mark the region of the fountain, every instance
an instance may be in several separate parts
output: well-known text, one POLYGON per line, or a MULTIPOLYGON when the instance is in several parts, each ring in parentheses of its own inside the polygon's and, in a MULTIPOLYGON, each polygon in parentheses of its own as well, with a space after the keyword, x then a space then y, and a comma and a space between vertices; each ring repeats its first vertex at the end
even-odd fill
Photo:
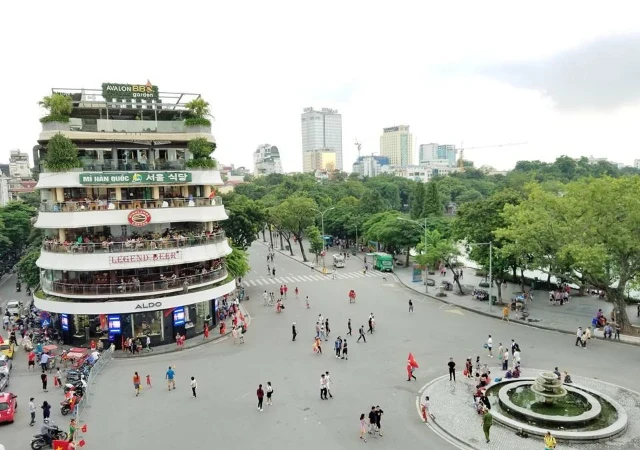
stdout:
POLYGON ((568 392, 562 385, 562 383, 555 373, 547 372, 542 372, 536 379, 535 383, 529 388, 543 398, 545 403, 554 403, 556 399, 562 398, 566 396, 568 392))
POLYGON ((526 431, 530 434, 542 436, 551 429, 558 438, 569 440, 589 440, 609 438, 623 432, 627 425, 627 413, 614 400, 602 394, 578 385, 564 385, 553 372, 542 372, 535 378, 508 379, 491 386, 487 391, 487 395, 498 395, 498 408, 492 409, 492 414, 497 421, 513 429, 526 431))

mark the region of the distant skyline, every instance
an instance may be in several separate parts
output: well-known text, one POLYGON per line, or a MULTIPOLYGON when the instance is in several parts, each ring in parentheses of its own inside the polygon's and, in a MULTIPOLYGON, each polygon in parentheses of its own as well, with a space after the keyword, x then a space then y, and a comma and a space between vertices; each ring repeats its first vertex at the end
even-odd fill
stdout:
POLYGON ((387 3, 326 0, 321 10, 297 1, 204 3, 190 0, 169 4, 139 0, 133 9, 130 2, 114 0, 107 5, 75 0, 63 3, 37 2, 36 11, 31 3, 13 2, 2 6, 7 18, 0 31, 3 47, 2 97, 0 161, 8 161, 10 149, 19 149, 30 154, 41 129, 38 119, 45 114, 36 103, 54 87, 97 88, 104 82, 144 83, 148 78, 163 91, 200 93, 209 102, 215 119, 212 130, 219 146, 214 156, 219 162, 252 168, 255 148, 266 141, 278 147, 285 172, 302 170, 300 112, 308 106, 337 108, 342 116, 343 169, 349 171, 357 156, 356 139, 362 143, 362 155, 378 154, 382 129, 406 123, 414 135, 414 149, 431 141, 469 147, 528 141, 524 146, 465 151, 465 158, 500 169, 511 169, 518 160, 552 161, 560 155, 605 157, 631 166, 640 156, 640 138, 635 131, 640 113, 640 33, 636 2, 612 0, 605 5, 579 1, 518 3, 508 1, 480 2, 397 1, 391 9, 387 3), (74 35, 73 26, 107 29, 105 34, 74 35), (143 11, 143 18, 123 18, 123 11, 143 11), (132 38, 131 29, 137 22, 141 25, 139 39, 132 38), (54 31, 59 23, 69 24, 69 33, 54 31), (144 28, 152 23, 161 27, 152 33, 144 28))

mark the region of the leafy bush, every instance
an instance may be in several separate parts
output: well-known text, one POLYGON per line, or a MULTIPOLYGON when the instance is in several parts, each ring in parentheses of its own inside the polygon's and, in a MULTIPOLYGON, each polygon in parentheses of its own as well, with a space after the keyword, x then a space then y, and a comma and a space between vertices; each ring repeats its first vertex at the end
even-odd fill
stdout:
POLYGON ((47 170, 54 172, 65 172, 78 167, 82 167, 80 159, 78 157, 78 153, 76 145, 69 139, 61 133, 57 133, 48 143, 46 156, 44 161, 44 165, 47 170))
POLYGON ((216 144, 204 138, 197 138, 189 141, 187 147, 193 158, 186 162, 187 167, 194 168, 208 168, 212 169, 217 167, 217 162, 210 155, 216 150, 216 144))
POLYGON ((215 169, 217 166, 217 161, 211 158, 206 159, 198 159, 188 160, 186 163, 186 167, 191 168, 198 168, 207 169, 205 168, 215 169))
POLYGON ((227 270, 232 276, 236 277, 241 277, 248 273, 250 269, 250 267, 247 253, 239 248, 232 246, 232 253, 228 255, 225 260, 226 264, 227 270))
POLYGON ((48 116, 57 117, 62 116, 69 117, 73 109, 72 100, 70 96, 59 93, 55 93, 50 96, 45 96, 38 104, 43 107, 49 111, 48 116))
POLYGON ((51 114, 40 118, 40 122, 42 123, 57 122, 64 123, 68 123, 70 120, 68 116, 60 115, 55 115, 51 114))
POLYGON ((192 117, 185 119, 184 122, 186 126, 211 126, 211 121, 208 119, 204 117, 192 117))

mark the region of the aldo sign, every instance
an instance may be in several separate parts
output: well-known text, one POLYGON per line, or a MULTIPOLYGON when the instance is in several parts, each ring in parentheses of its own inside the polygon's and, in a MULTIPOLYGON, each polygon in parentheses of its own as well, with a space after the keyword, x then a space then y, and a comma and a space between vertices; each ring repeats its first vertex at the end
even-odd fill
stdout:
POLYGON ((153 310, 162 309, 162 302, 158 302, 150 301, 149 302, 145 302, 137 303, 135 307, 136 312, 137 311, 144 310, 153 310))

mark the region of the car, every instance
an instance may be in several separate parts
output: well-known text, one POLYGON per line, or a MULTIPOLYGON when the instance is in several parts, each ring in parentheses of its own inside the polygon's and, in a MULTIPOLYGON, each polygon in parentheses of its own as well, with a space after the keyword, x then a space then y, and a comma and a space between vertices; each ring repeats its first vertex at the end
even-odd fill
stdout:
POLYGON ((1 392, 9 386, 10 377, 9 372, 0 371, 0 392, 1 392))
POLYGON ((0 346, 0 355, 6 356, 7 358, 12 359, 14 355, 14 351, 15 347, 13 343, 3 342, 0 346))
POLYGON ((13 423, 14 421, 14 417, 18 407, 17 402, 17 395, 9 392, 0 393, 0 423, 4 422, 13 423))
POLYGON ((9 373, 12 367, 12 359, 8 358, 6 355, 0 354, 0 372, 4 372, 9 373))
POLYGON ((5 310, 6 311, 12 316, 20 316, 21 314, 22 307, 22 303, 16 300, 10 300, 7 304, 5 310))

